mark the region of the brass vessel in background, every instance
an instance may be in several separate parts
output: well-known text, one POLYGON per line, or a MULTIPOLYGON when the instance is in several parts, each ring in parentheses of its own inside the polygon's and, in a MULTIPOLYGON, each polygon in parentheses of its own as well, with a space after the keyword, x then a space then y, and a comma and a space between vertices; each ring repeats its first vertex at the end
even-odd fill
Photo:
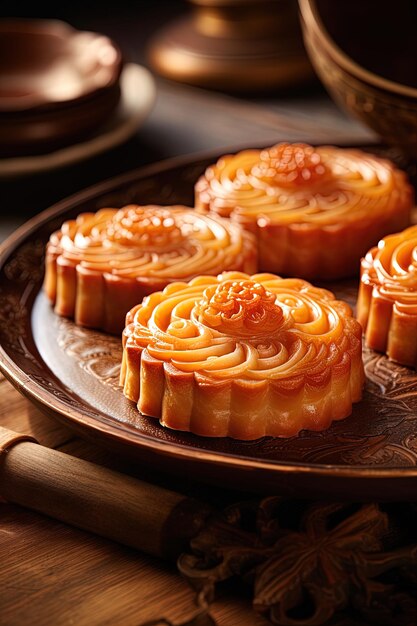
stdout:
POLYGON ((351 27, 354 21, 341 18, 341 9, 346 9, 345 5, 333 3, 329 0, 299 0, 301 20, 306 47, 316 72, 334 100, 350 113, 376 132, 387 144, 399 147, 408 157, 417 158, 417 89, 413 51, 414 47, 413 28, 417 34, 413 15, 408 13, 413 6, 413 0, 398 5, 395 12, 378 4, 378 10, 374 12, 373 7, 361 4, 360 0, 347 6, 357 9, 358 19, 354 25, 356 29, 354 40, 356 47, 356 59, 348 49, 352 48, 351 27), (376 48, 373 38, 384 35, 383 45, 376 48), (373 24, 373 29, 362 28, 365 17, 373 24), (374 57, 381 48, 377 65, 374 57), (403 55, 400 48, 408 48, 403 55), (361 26, 361 36, 357 35, 361 26), (410 69, 407 78, 407 65, 410 69))
POLYGON ((236 92, 269 91, 278 88, 285 89, 295 87, 312 79, 313 73, 303 46, 298 20, 296 2, 292 0, 190 0, 192 7, 191 13, 170 24, 157 34, 151 44, 149 54, 152 67, 164 77, 198 86, 236 92))

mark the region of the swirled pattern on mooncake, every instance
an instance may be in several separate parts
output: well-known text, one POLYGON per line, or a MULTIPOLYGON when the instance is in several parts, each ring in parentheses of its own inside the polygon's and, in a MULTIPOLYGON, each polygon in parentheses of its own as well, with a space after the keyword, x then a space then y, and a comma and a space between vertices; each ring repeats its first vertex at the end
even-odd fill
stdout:
POLYGON ((357 317, 364 329, 366 346, 381 352, 386 352, 390 359, 404 365, 417 367, 417 226, 412 226, 399 233, 390 235, 381 240, 378 245, 370 250, 362 261, 361 276, 357 309, 357 317))
POLYGON ((170 282, 189 279, 202 273, 217 274, 225 268, 252 272, 257 270, 256 246, 253 236, 229 221, 215 216, 205 216, 185 207, 167 207, 130 205, 118 210, 109 208, 102 209, 95 213, 83 213, 73 220, 66 221, 59 230, 51 235, 46 254, 45 290, 57 313, 74 319, 79 324, 115 333, 122 332, 126 313, 147 294, 165 287, 170 282))
POLYGON ((332 293, 300 279, 284 279, 272 274, 250 275, 238 272, 226 272, 217 277, 199 276, 190 281, 170 284, 163 291, 152 294, 128 313, 123 338, 124 347, 121 380, 125 396, 136 403, 140 412, 159 419, 164 426, 206 436, 252 440, 266 435, 286 437, 296 435, 301 429, 324 430, 334 421, 347 417, 352 412, 352 403, 360 401, 364 377, 361 353, 361 327, 353 317, 349 305, 335 299, 332 293))
POLYGON ((328 280, 354 275, 359 271, 360 258, 385 235, 406 227, 409 223, 413 199, 413 192, 405 174, 388 161, 358 150, 325 146, 314 148, 310 145, 281 143, 265 150, 249 150, 223 157, 206 171, 196 184, 196 207, 201 211, 229 217, 255 234, 258 241, 260 269, 285 275, 328 280))

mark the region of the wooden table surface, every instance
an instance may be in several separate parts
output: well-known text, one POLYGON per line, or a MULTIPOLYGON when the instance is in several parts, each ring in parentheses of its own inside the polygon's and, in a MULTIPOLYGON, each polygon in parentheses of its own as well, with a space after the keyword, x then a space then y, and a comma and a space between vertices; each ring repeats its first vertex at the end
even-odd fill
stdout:
MULTIPOLYGON (((181 623, 194 612, 194 594, 172 565, 160 562, 109 541, 68 526, 25 509, 3 502, 0 507, 0 625, 5 626, 39 626, 56 625, 99 626, 116 624, 137 626, 143 621, 162 616, 181 623)), ((97 181, 144 163, 179 154, 234 145, 268 145, 280 140, 305 140, 318 143, 366 142, 373 138, 370 133, 341 114, 322 91, 317 90, 304 97, 273 98, 260 100, 242 100, 214 93, 158 81, 158 95, 156 105, 146 124, 128 144, 85 163, 49 174, 2 182, 3 207, 0 217, 0 240, 28 217, 63 197, 97 181)), ((0 425, 19 432, 33 434, 41 444, 100 463, 110 465, 112 460, 108 453, 75 437, 70 430, 43 415, 4 380, 0 378, 0 425)), ((262 625, 268 622, 252 610, 249 595, 243 588, 224 590, 213 606, 212 614, 220 625, 262 625)), ((92 15, 84 21, 79 17, 72 22, 79 27, 96 29, 113 36, 128 50, 130 59, 141 61, 141 51, 133 45, 135 33, 126 11, 118 20, 109 17, 98 22, 92 15)), ((141 29, 146 28, 146 15, 141 29)))

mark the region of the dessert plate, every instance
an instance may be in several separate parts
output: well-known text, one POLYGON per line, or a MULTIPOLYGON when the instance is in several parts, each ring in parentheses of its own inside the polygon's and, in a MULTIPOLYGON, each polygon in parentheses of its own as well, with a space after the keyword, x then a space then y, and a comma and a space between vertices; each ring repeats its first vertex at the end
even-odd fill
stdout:
POLYGON ((131 63, 125 66, 120 77, 121 96, 120 101, 110 120, 90 137, 77 143, 46 154, 31 156, 23 156, 0 159, 0 178, 8 178, 40 173, 79 162, 113 148, 129 139, 141 125, 151 110, 155 100, 156 91, 154 79, 147 69, 139 65, 131 63))
MULTIPOLYGON (((352 500, 414 498, 417 487, 417 375, 415 371, 391 363, 385 356, 366 349, 364 356, 367 379, 363 400, 355 406, 352 415, 323 432, 313 433, 303 431, 298 437, 287 439, 264 438, 253 442, 205 438, 162 428, 155 419, 143 416, 137 426, 132 425, 137 410, 123 395, 118 383, 121 343, 119 338, 75 326, 72 322, 55 316, 41 290, 43 274, 42 262, 45 244, 51 232, 59 227, 63 220, 74 217, 82 211, 94 211, 104 206, 120 207, 128 203, 188 204, 192 202, 194 182, 216 155, 198 158, 179 158, 129 173, 91 188, 59 203, 30 221, 16 232, 1 248, 0 259, 0 368, 10 381, 43 410, 70 425, 79 433, 143 463, 220 485, 295 496, 352 500)), ((328 284, 338 297, 355 304, 357 284, 356 280, 328 284)))

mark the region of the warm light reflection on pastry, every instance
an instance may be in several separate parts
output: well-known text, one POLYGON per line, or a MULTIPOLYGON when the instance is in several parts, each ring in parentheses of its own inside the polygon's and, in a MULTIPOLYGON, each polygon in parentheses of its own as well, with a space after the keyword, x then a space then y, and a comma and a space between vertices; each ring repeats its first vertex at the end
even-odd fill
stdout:
POLYGON ((393 360, 404 365, 417 367, 417 226, 412 226, 402 232, 388 236, 379 242, 378 246, 371 249, 362 261, 362 267, 357 312, 358 319, 364 328, 366 344, 370 348, 386 353, 393 360))
POLYGON ((58 314, 73 318, 79 324, 117 333, 123 330, 126 312, 146 295, 163 288, 170 282, 189 279, 202 273, 217 274, 226 268, 252 272, 257 269, 256 246, 253 236, 228 220, 199 214, 185 207, 166 207, 129 205, 121 209, 103 209, 95 213, 84 213, 64 223, 60 229, 51 236, 47 249, 44 287, 58 314))
POLYGON ((121 380, 125 395, 136 403, 141 413, 158 418, 166 427, 192 432, 199 435, 251 440, 265 435, 287 437, 297 434, 301 429, 321 430, 352 413, 352 403, 360 400, 364 377, 361 353, 361 328, 346 303, 335 300, 333 294, 299 279, 284 279, 271 274, 250 275, 237 272, 227 272, 217 277, 199 276, 187 283, 179 281, 148 297, 128 313, 123 339, 124 347, 121 380))
POLYGON ((264 150, 247 150, 234 155, 223 156, 215 165, 208 168, 196 185, 196 207, 203 212, 211 211, 230 218, 256 234, 259 246, 259 265, 261 270, 309 278, 334 279, 356 274, 359 270, 360 258, 385 235, 409 225, 409 216, 413 201, 413 192, 405 174, 388 161, 358 150, 344 149, 326 146, 314 148, 305 144, 289 144, 283 143, 264 150))

